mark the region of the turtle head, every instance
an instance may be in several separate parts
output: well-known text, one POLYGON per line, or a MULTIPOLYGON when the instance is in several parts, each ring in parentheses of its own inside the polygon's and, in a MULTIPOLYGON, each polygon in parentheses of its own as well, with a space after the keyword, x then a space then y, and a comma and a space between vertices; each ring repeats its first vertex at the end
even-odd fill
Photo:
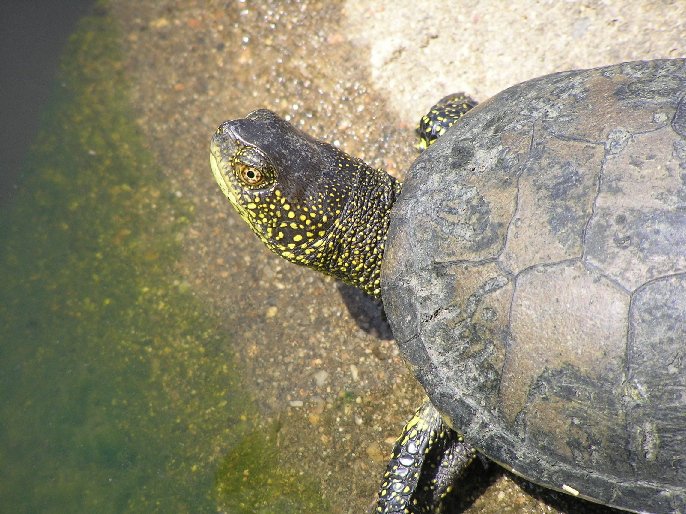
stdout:
POLYGON ((291 260, 317 246, 333 222, 332 213, 339 212, 346 199, 345 189, 336 196, 325 195, 328 168, 327 149, 320 143, 268 110, 255 110, 244 118, 225 122, 217 129, 211 142, 211 166, 216 180, 224 193, 241 216, 264 243, 275 252, 291 260))
POLYGON ((400 190, 395 180, 383 171, 374 169, 328 144, 314 139, 268 110, 262 109, 251 112, 243 119, 227 121, 220 125, 211 141, 210 161, 213 173, 224 194, 261 240, 274 252, 290 261, 310 267, 334 276, 374 294, 378 294, 381 256, 392 202, 400 190))

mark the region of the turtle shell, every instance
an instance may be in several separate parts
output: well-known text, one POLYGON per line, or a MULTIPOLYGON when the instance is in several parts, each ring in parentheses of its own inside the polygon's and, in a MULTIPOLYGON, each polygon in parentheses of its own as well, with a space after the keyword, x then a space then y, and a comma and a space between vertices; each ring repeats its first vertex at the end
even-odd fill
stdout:
POLYGON ((437 409, 464 438, 489 457, 534 482, 615 507, 638 512, 686 513, 686 58, 628 63, 596 69, 558 73, 513 86, 475 108, 417 159, 409 171, 400 199, 394 207, 381 279, 384 304, 401 351, 437 409))

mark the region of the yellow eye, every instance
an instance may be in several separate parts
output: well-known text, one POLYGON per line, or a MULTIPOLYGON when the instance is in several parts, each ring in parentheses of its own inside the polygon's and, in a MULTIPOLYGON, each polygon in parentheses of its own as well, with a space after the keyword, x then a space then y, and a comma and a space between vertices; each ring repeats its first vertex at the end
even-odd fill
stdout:
POLYGON ((262 173, 259 169, 242 164, 236 166, 237 175, 239 179, 247 185, 252 187, 259 186, 264 180, 262 173))
POLYGON ((232 165, 234 173, 236 177, 243 187, 250 189, 261 189, 273 184, 276 178, 276 173, 269 161, 259 149, 246 146, 241 149, 235 154, 232 165))

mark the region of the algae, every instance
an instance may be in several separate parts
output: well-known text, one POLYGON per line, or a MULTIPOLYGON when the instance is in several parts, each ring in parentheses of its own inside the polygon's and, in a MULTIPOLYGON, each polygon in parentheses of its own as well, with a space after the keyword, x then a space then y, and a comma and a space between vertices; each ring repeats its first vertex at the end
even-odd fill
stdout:
POLYGON ((251 513, 314 514, 326 512, 331 508, 313 481, 305 479, 293 470, 278 465, 279 459, 274 437, 273 431, 256 430, 243 439, 222 462, 216 473, 220 503, 233 513, 247 514, 251 513))
POLYGON ((230 337, 215 314, 194 298, 183 271, 188 265, 182 252, 183 233, 192 218, 193 205, 169 187, 145 143, 128 100, 129 90, 114 22, 103 1, 92 14, 82 19, 67 45, 51 101, 21 179, 21 190, 12 206, 0 213, 0 508, 4 512, 251 512, 279 510, 282 505, 316 505, 319 513, 327 509, 311 480, 280 464, 276 443, 261 427, 256 408, 241 384, 240 369, 232 358, 230 337), (236 487, 226 462, 237 469, 261 469, 287 489, 281 490, 255 482, 236 487), (263 452, 256 456, 244 451, 258 438, 263 452), (249 485, 268 492, 268 498, 245 490, 249 485))

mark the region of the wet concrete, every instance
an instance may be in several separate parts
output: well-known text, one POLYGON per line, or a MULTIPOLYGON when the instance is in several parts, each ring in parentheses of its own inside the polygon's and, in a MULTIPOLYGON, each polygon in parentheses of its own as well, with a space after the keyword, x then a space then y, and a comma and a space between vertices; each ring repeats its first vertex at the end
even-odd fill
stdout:
MULTIPOLYGON (((172 188, 194 204, 195 220, 184 235, 185 260, 179 265, 179 280, 189 282, 193 293, 223 318, 234 342, 232 348, 246 371, 244 379, 257 401, 265 424, 276 423, 278 443, 284 460, 318 475, 335 512, 360 513, 372 502, 394 438, 422 398, 422 391, 406 370, 374 304, 351 310, 359 301, 333 280, 289 264, 269 252, 234 212, 213 181, 208 162, 208 140, 219 123, 262 107, 271 108, 304 130, 400 177, 415 157, 413 130, 417 117, 442 95, 463 89, 481 101, 510 84, 552 71, 643 58, 686 56, 685 6, 678 2, 619 2, 610 7, 598 2, 545 3, 528 1, 506 10, 484 2, 450 2, 451 7, 404 10, 386 2, 169 1, 145 3, 129 0, 113 0, 111 9, 120 21, 128 71, 135 79, 134 101, 140 124, 172 188)), ((466 481, 463 503, 449 508, 455 512, 600 512, 606 509, 538 489, 493 466, 466 481)))

